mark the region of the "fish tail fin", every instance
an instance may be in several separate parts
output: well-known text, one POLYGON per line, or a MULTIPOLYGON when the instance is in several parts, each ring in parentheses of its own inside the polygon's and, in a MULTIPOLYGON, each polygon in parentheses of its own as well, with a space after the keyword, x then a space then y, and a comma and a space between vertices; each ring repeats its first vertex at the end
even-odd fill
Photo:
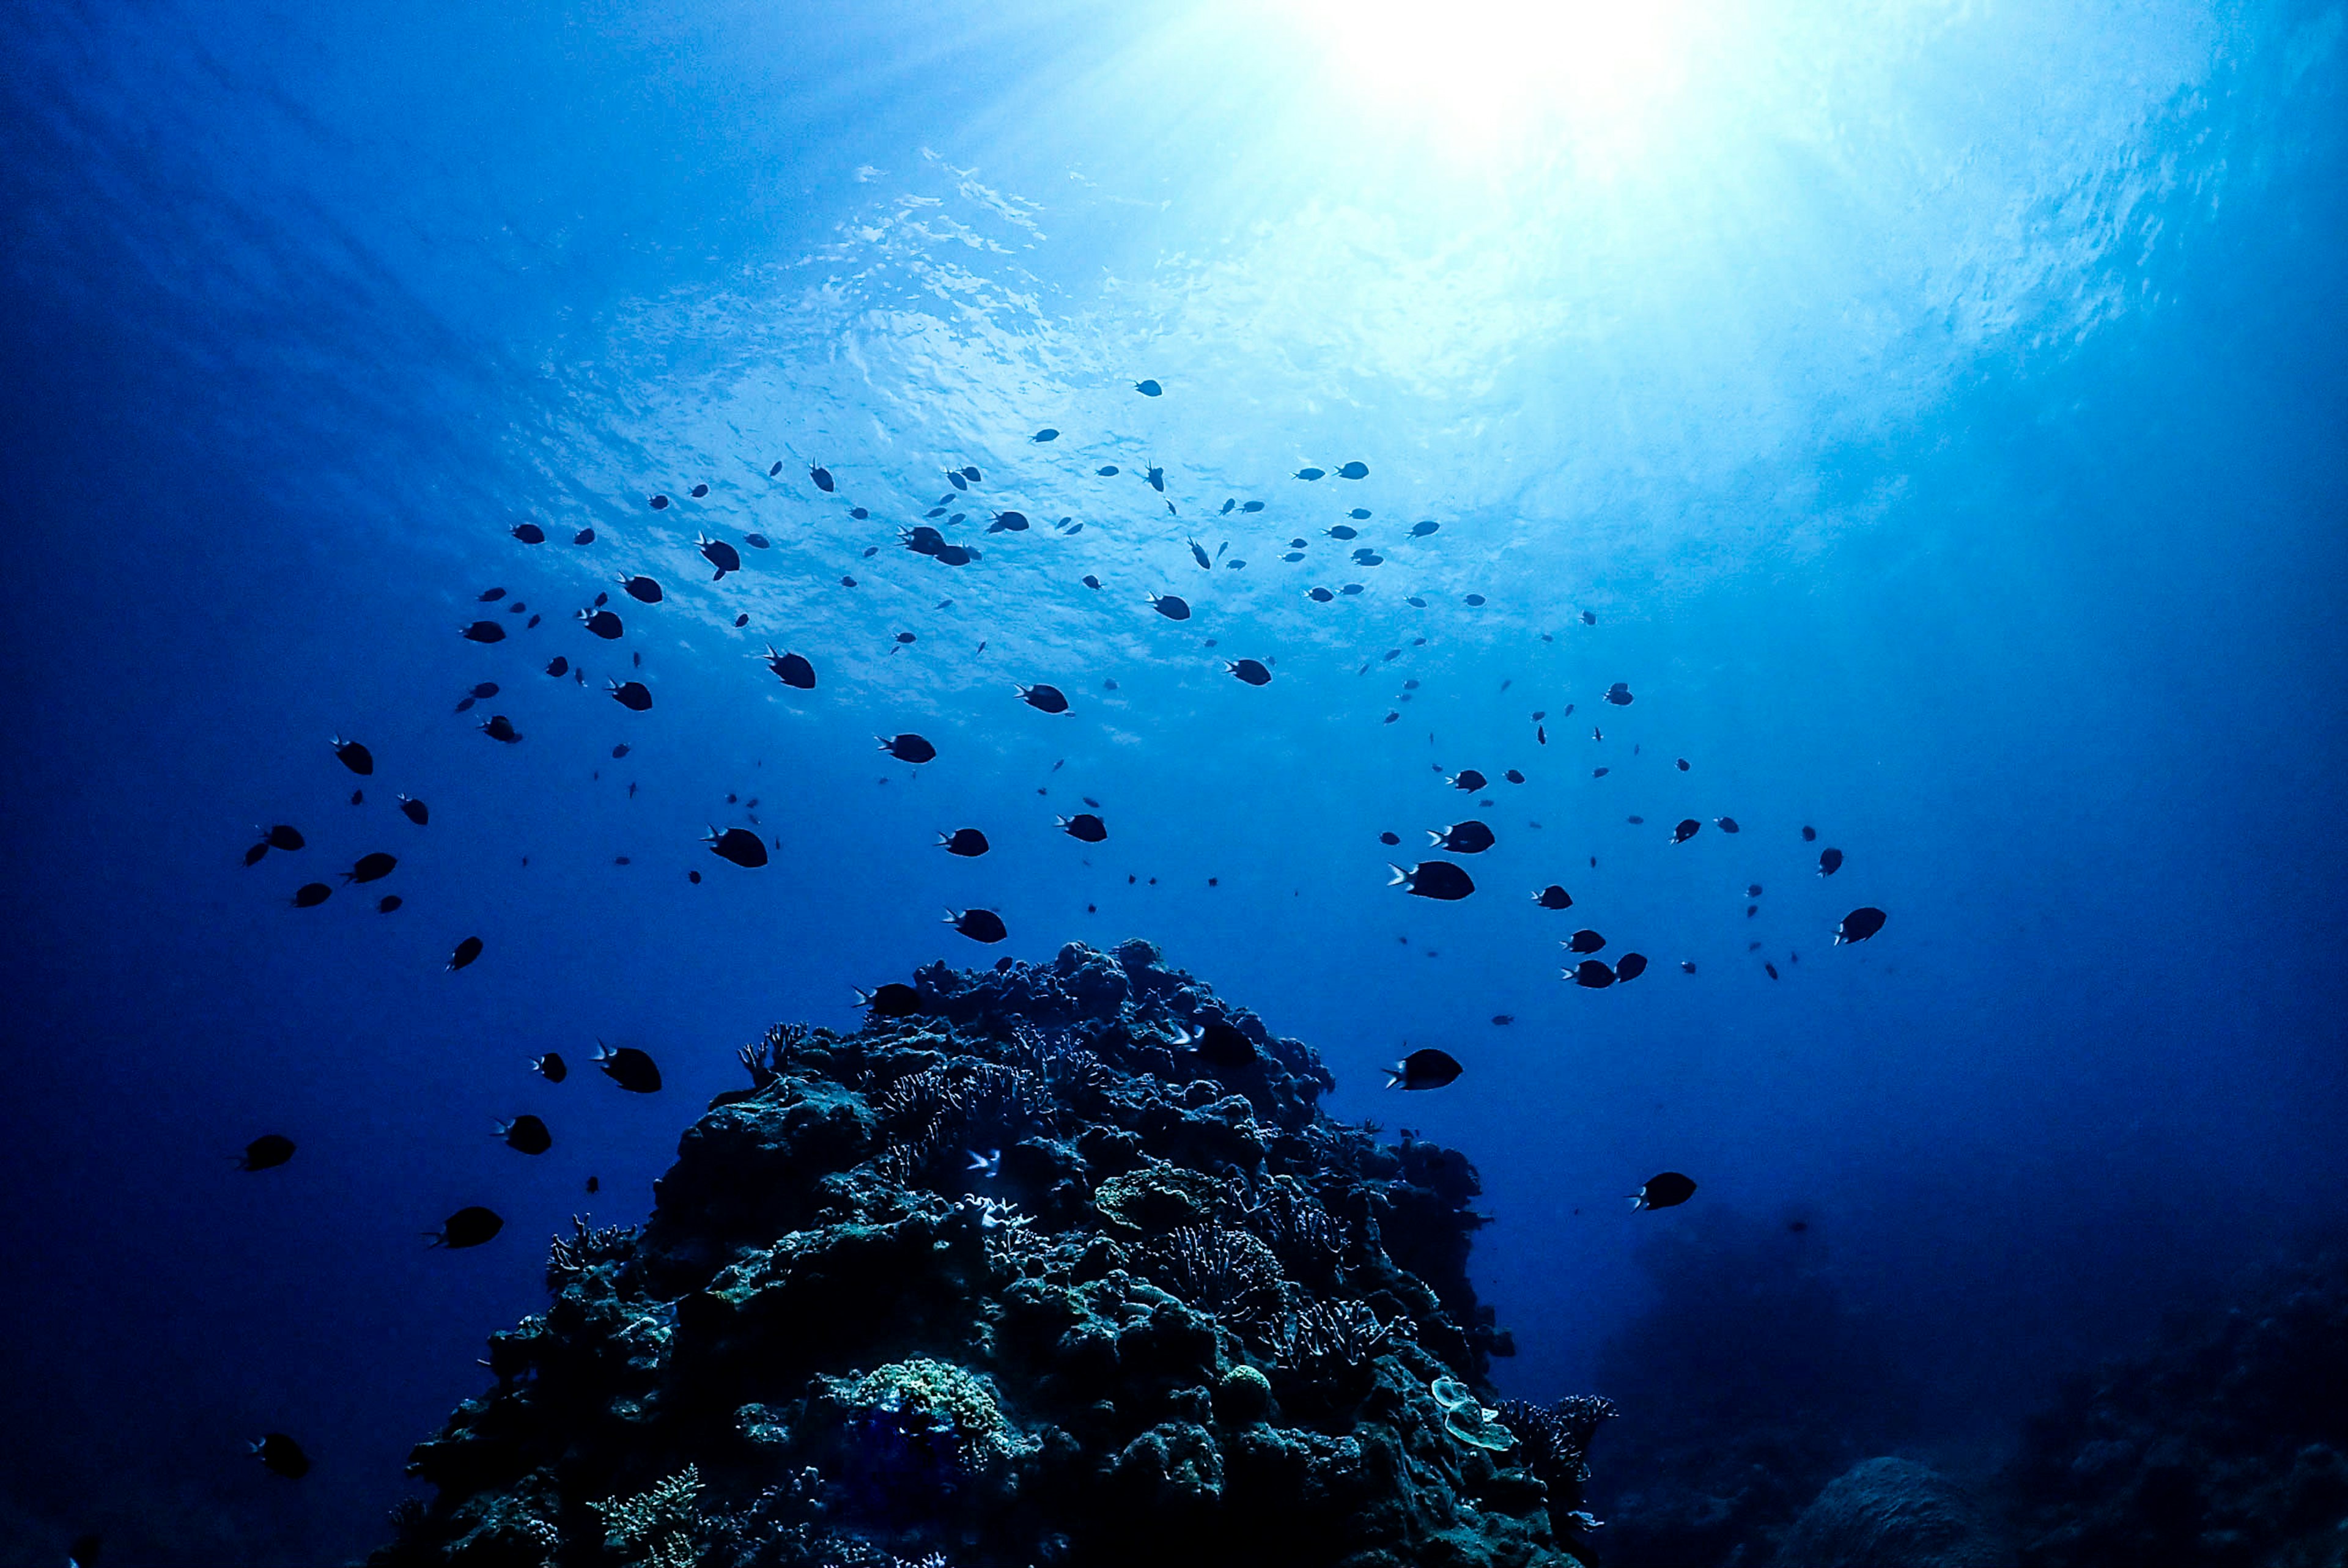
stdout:
POLYGON ((1411 875, 1399 866, 1388 862, 1390 870, 1393 874, 1387 886, 1400 886, 1406 885, 1411 875))

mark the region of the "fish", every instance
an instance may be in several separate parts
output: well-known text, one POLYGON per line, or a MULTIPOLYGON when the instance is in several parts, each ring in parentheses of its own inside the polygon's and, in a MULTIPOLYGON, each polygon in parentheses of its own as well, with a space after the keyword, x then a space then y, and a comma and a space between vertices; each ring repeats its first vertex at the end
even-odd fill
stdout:
POLYGON ((1009 531, 1026 531, 1030 527, 1030 522, 1025 514, 1014 510, 999 512, 994 516, 986 530, 990 534, 1009 531))
POLYGON ((811 662, 797 652, 778 652, 769 644, 764 656, 771 671, 783 684, 797 690, 815 690, 817 683, 817 677, 811 662))
POLYGON ((1336 525, 1326 530, 1326 536, 1344 542, 1359 537, 1358 530, 1347 525, 1336 525))
POLYGON ((1292 550, 1283 554, 1280 558, 1283 562, 1293 563, 1302 561, 1306 558, 1303 552, 1292 550))
POLYGON ((1815 827, 1811 825, 1806 825, 1800 830, 1802 840, 1807 843, 1815 842, 1818 835, 1815 827))
POLYGON ((552 1146, 552 1139, 542 1120, 534 1115, 523 1114, 498 1124, 496 1134, 512 1149, 529 1155, 541 1154, 552 1146))
POLYGON ((1409 1052, 1399 1063, 1383 1069, 1391 1080, 1385 1087, 1412 1091, 1443 1088, 1456 1081, 1464 1071, 1460 1063, 1447 1053, 1433 1047, 1409 1052))
POLYGON ((1647 969, 1649 961, 1643 955, 1635 952, 1624 953, 1615 965, 1615 972, 1618 981, 1626 982, 1636 979, 1647 969))
POLYGON ((1365 585, 1358 583, 1348 583, 1341 586, 1340 592, 1349 596, 1362 594, 1365 590, 1365 585))
POLYGON ((261 841, 263 846, 288 852, 302 850, 305 845, 305 839, 299 830, 290 825, 277 824, 266 829, 261 841))
POLYGON ((469 1204, 450 1215, 438 1231, 423 1233, 433 1238, 433 1245, 455 1249, 479 1245, 495 1237, 504 1226, 502 1218, 488 1207, 469 1204))
POLYGON ((607 641, 617 640, 623 634, 623 625, 621 619, 615 612, 603 609, 578 610, 576 617, 592 634, 607 641))
POLYGON ((1474 885, 1467 871, 1447 861, 1430 860, 1422 862, 1408 870, 1390 864, 1392 874, 1388 886, 1403 886, 1410 895, 1443 901, 1455 901, 1465 898, 1474 892, 1474 885))
POLYGON ((298 1480, 307 1475, 312 1468, 312 1461, 295 1440, 283 1432, 272 1431, 250 1445, 250 1452, 258 1458, 271 1472, 290 1480, 298 1480))
POLYGON ((642 575, 629 576, 623 575, 617 579, 628 595, 642 603, 652 604, 661 603, 664 596, 662 587, 655 579, 642 575))
POLYGON ((1629 1199, 1634 1209, 1657 1209, 1674 1206, 1686 1203, 1696 1190, 1696 1184, 1683 1173, 1665 1171, 1650 1179, 1629 1199))
POLYGON ((1235 1071, 1256 1061, 1257 1052, 1252 1043, 1240 1029, 1226 1020, 1217 1019, 1208 1020, 1195 1031, 1186 1031, 1183 1040, 1207 1065, 1224 1071, 1235 1071))
POLYGON ((934 746, 918 733, 905 733, 891 737, 879 737, 879 748, 898 760, 917 765, 931 762, 937 754, 934 746))
POLYGON ((632 1047, 610 1048, 599 1040, 594 1062, 614 1082, 624 1091, 638 1093, 659 1092, 663 1083, 661 1073, 654 1059, 642 1050, 632 1047))
POLYGON ((1384 831, 1379 834, 1379 842, 1383 845, 1390 846, 1398 845, 1401 841, 1398 835, 1391 831, 1384 831))
POLYGON ((1133 384, 1133 389, 1144 396, 1156 397, 1162 395, 1163 389, 1159 383, 1154 379, 1145 379, 1133 384))
POLYGON ((1697 967, 1694 960, 1682 960, 1681 967, 1684 973, 1692 975, 1697 972, 1697 967))
POLYGON ((958 470, 949 470, 946 476, 956 491, 967 491, 969 483, 958 470))
POLYGON ((1006 939, 1008 934, 1006 926, 996 912, 982 908, 971 908, 960 911, 948 910, 945 921, 961 934, 981 943, 990 944, 1006 939))
POLYGON ((512 527, 509 530, 511 537, 527 545, 534 546, 544 542, 546 538, 544 530, 537 524, 525 522, 512 527))
POLYGON ((1203 569, 1211 569, 1212 562, 1207 551, 1193 537, 1188 540, 1189 548, 1198 565, 1203 569))
POLYGON ((559 1083, 565 1080, 568 1071, 566 1062, 560 1053, 550 1051, 533 1059, 530 1065, 550 1081, 559 1083))
POLYGON ((1680 821, 1673 829, 1671 842, 1675 845, 1686 842, 1700 831, 1702 825, 1700 821, 1692 818, 1680 821))
POLYGON ((399 895, 387 895, 379 899, 376 907, 379 914, 386 914, 395 912, 403 907, 404 900, 399 895))
POLYGON ((1116 465, 1108 465, 1097 468, 1096 473, 1097 477, 1114 477, 1119 474, 1120 470, 1116 465))
POLYGON ((715 569, 713 580, 722 579, 727 574, 740 569, 740 558, 734 547, 723 541, 704 538, 696 534, 697 549, 715 569))
POLYGON ((1593 929, 1582 928, 1574 932, 1563 944, 1577 955, 1589 955, 1602 949, 1607 944, 1605 937, 1593 929))
POLYGON ((942 564, 951 567, 962 567, 980 559, 980 552, 970 547, 949 543, 935 552, 933 558, 942 564))
POLYGON ((1495 1026, 1507 1026, 1512 1024, 1515 1020, 1515 1016, 1508 1013, 1500 1013, 1492 1015, 1490 1022, 1495 1026))
POLYGON ((824 493, 832 493, 836 487, 833 477, 827 468, 819 465, 809 466, 809 477, 819 490, 824 493))
POLYGON ((396 867, 396 858, 390 854, 378 851, 363 856, 343 877, 345 884, 364 883, 377 880, 390 874, 396 867))
POLYGON ((1251 500, 1242 504, 1240 509, 1244 513, 1250 513, 1262 512, 1267 504, 1260 500, 1251 500))
POLYGON ((282 1134, 271 1133, 263 1135, 252 1141, 238 1160, 239 1169, 252 1172, 273 1168, 285 1164, 293 1156, 295 1151, 294 1142, 282 1134))
POLYGON ((452 972, 470 966, 481 954, 485 946, 479 936, 469 936, 456 945, 446 966, 447 970, 452 972))
POLYGON ((1264 663, 1253 659, 1243 658, 1226 664, 1227 672, 1244 683, 1259 687, 1268 684, 1272 679, 1272 672, 1264 663))
POLYGON ((1587 626, 1594 626, 1597 622, 1597 619, 1593 612, 1585 610, 1581 612, 1580 617, 1581 623, 1587 626))
POLYGON ((1611 767, 1605 766, 1601 766, 1592 770, 1592 778, 1603 778, 1611 773, 1611 767))
POLYGON ((620 704, 633 712, 641 712, 648 711, 653 705, 653 698, 648 689, 640 682, 630 681, 625 682, 607 682, 611 695, 620 704))
POLYGON ((1488 782, 1481 773, 1473 769, 1466 769, 1446 781, 1454 788, 1471 793, 1486 788, 1488 782))
POLYGON ((1156 611, 1168 619, 1179 621, 1189 620, 1192 612, 1189 602, 1178 595, 1146 595, 1148 601, 1156 611))
POLYGON ((1537 744, 1546 745, 1546 733, 1545 725, 1537 724, 1536 731, 1536 737, 1537 744))
POLYGON ((1502 776, 1512 784, 1522 784, 1526 782, 1525 775, 1519 770, 1511 768, 1506 771, 1502 776))
POLYGON ((1354 507, 1347 512, 1346 516, 1355 521, 1368 520, 1373 515, 1369 509, 1361 507, 1354 507))
POLYGON ((479 726, 484 733, 493 739, 508 744, 519 743, 524 737, 521 733, 515 730, 508 717, 502 714, 494 714, 490 719, 479 726))
POLYGON ((1675 759, 1675 768, 1684 773, 1690 771, 1690 764, 1685 758, 1675 759))
POLYGON ((599 1193, 601 1188, 600 1178, 596 1175, 592 1173, 587 1176, 584 1184, 584 1191, 591 1195, 599 1193))
POLYGON ((771 540, 762 533, 751 532, 745 534, 743 542, 756 548, 764 549, 771 548, 771 540))
POLYGON ((1165 490, 1165 482, 1162 467, 1151 466, 1147 470, 1145 480, 1154 490, 1162 495, 1165 490))
POLYGON ((1721 816, 1714 819, 1715 824, 1723 833, 1734 835, 1741 831, 1736 820, 1729 816, 1721 816))
POLYGON ((1766 974, 1773 981, 1777 980, 1781 978, 1773 962, 1765 961, 1764 968, 1766 974))
POLYGON ((1366 477, 1369 472, 1367 465, 1359 461, 1350 461, 1341 466, 1336 471, 1337 477, 1351 480, 1357 480, 1366 477))
POLYGON ((1293 477, 1309 482, 1315 482, 1325 476, 1325 471, 1320 468, 1308 466, 1295 471, 1293 477))
POLYGON ((375 764, 371 752, 365 744, 355 742, 345 742, 337 736, 332 739, 331 743, 335 755, 350 772, 364 776, 372 774, 375 764))
POLYGON ((688 495, 690 498, 705 498, 709 493, 710 487, 705 483, 697 483, 689 490, 688 495))
POLYGON ((1615 706, 1628 706, 1633 702, 1633 698, 1626 683, 1618 682, 1612 684, 1603 695, 1602 700, 1615 706))
POLYGON ((1064 693, 1056 687, 1043 682, 1032 685, 1020 685, 1016 687, 1017 693, 1027 704, 1040 712, 1049 714, 1063 714, 1069 712, 1069 703, 1064 693))
POLYGON ((1602 960, 1592 958, 1583 959, 1564 972, 1564 976, 1585 989, 1605 989, 1616 983, 1616 977, 1612 968, 1602 960))
POLYGON ((1086 843, 1096 844, 1105 841, 1107 835, 1105 825, 1098 815, 1089 813, 1082 813, 1075 815, 1057 818, 1058 825, 1068 835, 1086 843))
POLYGON ((1569 892, 1560 885, 1552 884, 1533 893, 1530 898, 1541 908, 1553 911, 1562 911, 1572 907, 1573 901, 1569 892))
POLYGON ((1474 819, 1466 819, 1443 830, 1428 830, 1430 844, 1451 853, 1478 854, 1488 849, 1495 841, 1495 835, 1486 824, 1474 819))
POLYGON ((933 556, 946 545, 946 540, 939 530, 925 524, 918 524, 900 532, 901 541, 908 550, 913 553, 933 556))
POLYGON ((900 982, 887 982, 869 991, 860 989, 855 993, 862 1005, 870 1012, 880 1017, 899 1018, 917 1016, 923 1010, 920 997, 914 987, 900 982))
POLYGON ((1316 587, 1307 590, 1307 597, 1317 602, 1323 603, 1331 602, 1336 595, 1325 588, 1316 587))
POLYGON ((1472 593, 1466 596, 1463 601, 1466 605, 1471 608, 1480 608, 1488 602, 1484 595, 1472 593))
POLYGON ((769 477, 778 477, 784 466, 782 460, 776 460, 770 466, 767 473, 769 477))
POLYGON ((1871 907, 1861 907, 1846 915, 1838 924, 1835 945, 1855 944, 1870 938, 1883 928, 1888 917, 1881 909, 1871 907))
POLYGON ((478 597, 478 602, 495 602, 505 598, 508 590, 502 587, 492 587, 482 591, 478 597))
POLYGON ((1429 537, 1439 530, 1440 524, 1431 519, 1426 519, 1414 524, 1409 532, 1412 537, 1420 538, 1429 537))
POLYGON ((958 471, 962 477, 973 484, 982 482, 982 475, 980 470, 974 466, 966 466, 958 471))
POLYGON ((299 908, 311 908, 323 904, 331 897, 332 889, 328 885, 319 882, 306 884, 296 890, 291 900, 293 907, 299 908))
POLYGON ((718 856, 745 868, 754 869, 765 866, 768 862, 768 852, 764 840, 756 833, 742 827, 732 827, 720 831, 711 825, 703 841, 718 856))
POLYGON ((615 744, 611 753, 612 757, 615 760, 621 759, 628 755, 632 748, 624 743, 615 744))
POLYGON ((1036 431, 1029 439, 1035 444, 1046 444, 1056 439, 1060 433, 1056 428, 1045 427, 1036 431))
POLYGON ((1838 848, 1828 847, 1819 854, 1818 874, 1822 876, 1833 876, 1844 862, 1844 853, 1838 848))

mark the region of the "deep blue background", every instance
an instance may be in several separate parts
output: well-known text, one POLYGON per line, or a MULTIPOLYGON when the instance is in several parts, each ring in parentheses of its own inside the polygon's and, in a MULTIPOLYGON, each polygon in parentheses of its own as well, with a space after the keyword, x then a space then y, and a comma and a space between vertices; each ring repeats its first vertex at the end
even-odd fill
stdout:
MULTIPOLYGON (((848 1022, 850 985, 991 958, 935 922, 942 906, 999 907, 1010 952, 1150 936, 1225 994, 1320 1048, 1365 1115, 1464 1146, 1498 1223, 1478 1242, 1478 1281, 1519 1335, 1509 1393, 1586 1387, 1651 1288, 1636 1262, 1642 1227, 1811 1221, 1818 1266, 1924 1384, 1918 1440, 1993 1453, 1998 1433, 2069 1369, 2341 1218, 2348 313, 2337 7, 2214 12, 2184 30, 2191 67, 2119 138, 2110 165, 2016 210, 2047 212, 2128 172, 2124 238, 1996 330, 1952 326, 1979 301, 1919 294, 1890 337, 1925 349, 1836 356, 1862 316, 1743 271, 1754 254, 1721 226, 1737 292, 1666 291, 1578 363, 1619 359, 1604 399, 1550 405, 1517 362, 1383 364, 1381 333, 1412 333, 1409 310, 1354 337, 1260 335, 1334 278, 1375 288, 1432 264, 1378 210, 1366 160, 1256 180, 1244 210, 1200 170, 1301 133, 1251 118, 1282 88, 1275 59, 1107 116, 1187 11, 1042 9, 965 21, 915 5, 852 22, 727 7, 11 6, 0 19, 5 1561, 51 1562, 54 1542, 101 1522, 130 1560, 299 1562, 363 1551, 399 1491, 398 1461, 478 1380, 480 1337, 541 1300, 539 1241, 571 1214, 628 1222, 731 1057, 768 1021, 848 1022), (1430 764, 1532 774, 1474 867, 1483 891, 1436 908, 1385 888, 1380 829, 1418 832, 1468 813, 1430 764), (1083 517, 1080 539, 1032 531, 957 576, 889 547, 946 465, 989 470, 981 497, 1083 517), (1706 447, 1671 400, 1736 322, 1807 323, 1736 360, 1796 433, 1706 447), (1446 528, 1395 549, 1359 605, 1311 606, 1322 528, 1357 501, 1446 528), (1554 941, 1584 919, 1659 960, 1647 979, 1603 995, 1558 983, 1554 941), (568 620, 613 572, 651 570, 673 591, 608 650, 568 620), (297 884, 388 847, 407 908, 380 918, 355 891, 312 913, 283 900, 297 884), (534 672, 552 651, 583 659, 598 684, 640 649, 659 701, 641 718, 534 672), (736 874, 693 843, 757 794, 778 863, 736 874), (1468 1076, 1405 1106, 1375 1090, 1375 1065, 1441 1043, 1468 1076), (669 1088, 648 1101, 582 1073, 596 1037, 654 1050, 669 1088), (495 649, 457 640, 492 583, 548 614, 495 649), (695 528, 777 536, 739 579, 707 584, 695 528), (510 1220, 477 1252, 427 1252, 418 1233, 473 1202, 510 1220), (263 1472, 242 1446, 263 1430, 297 1432, 319 1460, 300 1486, 263 1472), (1168 463, 1185 508, 1089 479, 1096 461, 1168 463), (817 659, 825 683, 788 701, 749 657, 770 641, 817 659), (1620 1197, 1657 1168, 1703 1184, 1675 1215, 1629 1215, 1620 1197), (501 748, 449 712, 474 681, 529 738, 501 748), (878 765, 870 736, 914 728, 939 743, 920 777, 878 765), (366 740, 379 772, 346 805, 326 738, 366 740), (263 1131, 296 1138, 285 1170, 250 1178, 227 1157, 263 1131), (312 846, 239 864, 252 823, 290 821, 312 846), (525 1162, 487 1134, 533 1109, 554 1152, 525 1162), (1830 948, 1834 921, 1862 902, 1891 912, 1875 943, 1830 948), (1290 467, 1359 456, 1360 488, 1306 491, 1290 467), (1086 851, 1051 813, 1103 800, 1112 838, 1086 851), (932 848, 934 831, 974 822, 996 851, 971 864, 932 848), (1282 251, 1283 236, 1354 227, 1360 254, 1282 251), (855 238, 892 210, 940 227, 902 246, 855 238), (805 483, 821 459, 875 518, 865 526, 805 483), (1183 538, 1227 539, 1251 563, 1209 579, 1183 538), (641 498, 706 477, 710 500, 654 518, 641 498), (1805 821, 1851 860, 1833 884, 1812 876, 1805 821), (1048 721, 1008 694, 1050 680, 1077 701, 1048 721), (1256 692, 1217 661, 1274 654, 1279 676, 1256 692), (1149 616, 1143 589, 1197 598, 1182 628, 1149 616), (532 515, 593 549, 514 545, 532 515), (1744 823, 1668 849, 1684 814, 1744 823), (1256 522, 1212 518, 1224 495, 1272 498, 1256 522), (1561 878, 1580 901, 1545 915, 1525 891, 1561 878), (575 1067, 550 1087, 527 1059, 559 1049, 575 1067), (458 975, 441 965, 460 937, 489 944, 458 975), (393 813, 406 788, 435 809, 415 829, 393 813), (1145 374, 1169 382, 1163 407, 1124 391, 1145 374)), ((1981 67, 2004 21, 1917 81, 1960 106, 1954 146, 2028 174, 2035 112, 1981 67)), ((1894 232, 1815 212, 1767 230, 1788 278, 1894 232)))

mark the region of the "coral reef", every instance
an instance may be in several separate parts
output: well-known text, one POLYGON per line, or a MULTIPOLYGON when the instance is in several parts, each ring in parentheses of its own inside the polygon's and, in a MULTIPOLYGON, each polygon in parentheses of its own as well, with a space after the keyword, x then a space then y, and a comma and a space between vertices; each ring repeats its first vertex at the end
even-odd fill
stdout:
POLYGON ((2167 1568, 2308 1568, 2348 1563, 2348 1260, 2332 1255, 2257 1279, 2234 1308, 2172 1321, 2151 1351, 2080 1379, 2027 1428, 2022 1454, 2009 1471, 2028 1568, 2107 1568, 2157 1563, 2167 1568))
POLYGON ((1780 1568, 2013 1568, 2013 1555, 1973 1499, 1936 1471, 1904 1459, 1883 1457, 1862 1461, 1828 1484, 1795 1522, 1775 1558, 1780 1568))
POLYGON ((490 1338, 494 1385, 413 1451, 410 1467, 438 1495, 404 1513, 378 1566, 633 1563, 739 1568, 1028 1568, 1028 1564, 1560 1565, 1593 1522, 1581 1510, 1585 1451, 1603 1401, 1487 1409, 1488 1358, 1513 1351, 1467 1279, 1477 1175, 1457 1152, 1334 1123, 1316 1105, 1334 1081, 1315 1055, 1131 941, 1111 955, 1072 945, 1049 964, 919 971, 912 990, 851 1035, 786 1025, 742 1053, 753 1087, 721 1096, 688 1131, 640 1229, 576 1229, 549 1254, 550 1308, 490 1338))

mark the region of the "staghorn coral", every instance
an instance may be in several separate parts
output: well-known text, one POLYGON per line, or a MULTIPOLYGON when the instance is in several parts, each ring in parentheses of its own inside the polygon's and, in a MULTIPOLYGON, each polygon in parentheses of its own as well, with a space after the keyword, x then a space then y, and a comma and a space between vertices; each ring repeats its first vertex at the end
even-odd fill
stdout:
POLYGON ((1132 942, 1109 954, 1073 945, 1048 964, 916 974, 917 1016, 871 1020, 852 1035, 778 1028, 745 1056, 753 1087, 722 1095, 687 1132, 640 1229, 576 1232, 553 1248, 549 1309, 491 1338, 496 1384, 413 1450, 410 1470, 437 1491, 373 1561, 381 1568, 461 1563, 586 1568, 656 1550, 707 1568, 892 1568, 944 1558, 959 1568, 1230 1563, 1238 1568, 1544 1566, 1563 1562, 1543 1487, 1515 1442, 1459 1440, 1426 1392, 1436 1379, 1457 1384, 1481 1422, 1489 1357, 1509 1349, 1466 1278, 1474 1171, 1451 1151, 1330 1122, 1316 1102, 1333 1081, 1313 1053, 1132 942), (686 1519, 616 1542, 613 1509, 683 1473, 703 1486, 686 1519), (1231 1023, 1256 1048, 1249 1062, 1218 1070, 1173 1041, 1208 1020, 1231 1023), (968 1152, 1000 1150, 974 1174, 968 1152))
POLYGON ((623 1563, 642 1568, 692 1568, 701 1555, 695 1537, 699 1520, 695 1501, 703 1487, 696 1468, 689 1463, 682 1471, 635 1497, 588 1502, 588 1506, 604 1523, 603 1551, 623 1563))

